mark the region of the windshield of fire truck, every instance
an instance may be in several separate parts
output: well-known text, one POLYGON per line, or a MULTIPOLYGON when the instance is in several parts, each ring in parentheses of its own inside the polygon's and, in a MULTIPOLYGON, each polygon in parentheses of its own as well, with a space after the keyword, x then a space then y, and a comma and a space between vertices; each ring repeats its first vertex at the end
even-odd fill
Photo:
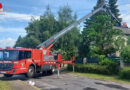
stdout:
POLYGON ((19 52, 20 51, 14 50, 3 50, 5 51, 0 51, 0 60, 12 60, 10 61, 14 60, 18 60, 19 52))

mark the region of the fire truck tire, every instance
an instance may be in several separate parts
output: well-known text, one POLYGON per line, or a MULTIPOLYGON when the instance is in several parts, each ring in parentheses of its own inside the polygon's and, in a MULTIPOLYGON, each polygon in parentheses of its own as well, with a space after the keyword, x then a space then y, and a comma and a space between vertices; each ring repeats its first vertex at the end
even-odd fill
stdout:
POLYGON ((35 70, 34 66, 30 66, 27 73, 26 72, 26 77, 31 78, 33 78, 35 74, 35 70))
POLYGON ((12 74, 4 74, 4 77, 12 77, 14 75, 12 74))

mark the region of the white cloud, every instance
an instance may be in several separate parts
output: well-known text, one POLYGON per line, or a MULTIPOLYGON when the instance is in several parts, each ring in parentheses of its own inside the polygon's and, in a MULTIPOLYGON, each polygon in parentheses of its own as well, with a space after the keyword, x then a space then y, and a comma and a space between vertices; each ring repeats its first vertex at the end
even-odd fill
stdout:
POLYGON ((11 38, 8 38, 4 40, 0 40, 0 48, 13 47, 15 44, 16 42, 17 41, 11 38))
POLYGON ((0 32, 8 32, 21 33, 26 33, 25 29, 23 28, 15 28, 5 27, 1 27, 0 25, 0 32))
POLYGON ((4 15, 2 15, 0 16, 0 20, 6 20, 11 19, 21 21, 27 21, 31 20, 32 17, 36 18, 34 19, 39 19, 39 16, 31 15, 32 14, 27 14, 13 13, 5 12, 4 15))

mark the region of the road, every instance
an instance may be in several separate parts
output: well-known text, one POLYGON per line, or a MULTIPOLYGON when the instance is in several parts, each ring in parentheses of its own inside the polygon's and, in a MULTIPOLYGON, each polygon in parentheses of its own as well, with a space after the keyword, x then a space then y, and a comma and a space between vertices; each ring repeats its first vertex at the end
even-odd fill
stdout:
POLYGON ((27 82, 31 81, 35 82, 35 86, 42 89, 43 90, 130 90, 130 85, 126 84, 124 84, 112 82, 105 81, 101 80, 93 79, 81 76, 74 75, 73 73, 65 73, 65 72, 61 74, 59 78, 58 79, 56 74, 48 76, 37 76, 37 77, 32 79, 28 79, 21 75, 19 76, 14 76, 11 78, 7 78, 9 79, 1 77, 0 78, 2 80, 10 80, 12 81, 20 79, 21 80, 27 82))

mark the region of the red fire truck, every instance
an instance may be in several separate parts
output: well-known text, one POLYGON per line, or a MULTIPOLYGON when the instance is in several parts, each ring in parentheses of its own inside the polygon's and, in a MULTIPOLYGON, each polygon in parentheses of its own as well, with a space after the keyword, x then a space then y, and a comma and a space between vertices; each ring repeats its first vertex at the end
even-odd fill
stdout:
POLYGON ((49 50, 46 53, 46 55, 44 54, 43 53, 44 50, 37 49, 25 48, 8 48, 6 49, 0 49, 0 72, 2 75, 3 73, 5 77, 10 77, 14 74, 24 74, 28 77, 34 77, 34 74, 37 73, 47 73, 45 72, 53 73, 56 67, 59 69, 60 69, 60 65, 64 63, 65 64, 73 64, 74 66, 74 56, 73 59, 70 61, 64 61, 62 60, 62 56, 59 54, 51 54, 54 53, 49 50))
POLYGON ((56 68, 57 68, 59 72, 60 66, 60 65, 65 64, 73 64, 73 68, 74 66, 74 57, 73 55, 72 60, 65 61, 63 60, 61 55, 55 53, 50 50, 54 43, 61 37, 70 31, 79 24, 86 19, 92 16, 96 13, 102 10, 109 11, 109 13, 111 13, 109 9, 110 8, 107 8, 106 4, 103 4, 102 6, 97 9, 92 11, 92 12, 75 22, 69 26, 62 30, 58 33, 39 45, 38 45, 36 49, 26 48, 12 48, 0 49, 0 72, 2 75, 3 73, 5 77, 10 77, 15 74, 25 74, 28 78, 34 77, 35 73, 43 73, 48 72, 53 73, 56 68))

